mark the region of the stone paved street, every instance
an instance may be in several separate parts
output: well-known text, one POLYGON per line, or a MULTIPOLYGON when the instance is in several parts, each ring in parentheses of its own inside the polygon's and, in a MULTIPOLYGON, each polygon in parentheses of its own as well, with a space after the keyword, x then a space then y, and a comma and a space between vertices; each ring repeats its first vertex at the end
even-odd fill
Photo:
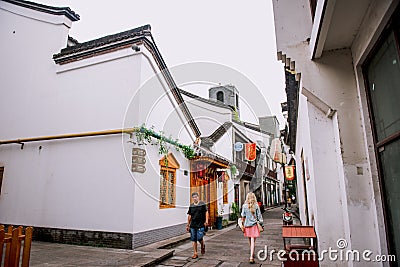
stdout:
MULTIPOLYGON (((71 245, 40 242, 33 242, 31 254, 30 266, 38 267, 47 266, 160 266, 226 266, 280 266, 281 264, 275 257, 272 262, 268 259, 263 261, 256 258, 256 264, 248 264, 249 252, 248 241, 238 227, 232 225, 221 230, 210 230, 206 237, 206 255, 200 255, 198 259, 192 261, 191 257, 193 253, 191 243, 188 239, 188 234, 160 242, 133 250, 114 249, 71 245)), ((283 243, 281 236, 281 229, 282 223, 281 218, 283 210, 280 208, 276 208, 268 210, 263 214, 266 227, 260 238, 256 240, 256 252, 263 249, 267 246, 269 251, 282 249, 283 243)))
MULTIPOLYGON (((192 260, 193 250, 190 241, 175 248, 174 256, 157 265, 160 267, 165 266, 190 266, 194 267, 201 266, 224 266, 228 267, 241 266, 280 266, 281 262, 274 257, 272 262, 268 259, 264 260, 260 260, 256 258, 256 264, 249 264, 249 250, 248 239, 244 237, 239 227, 231 226, 220 231, 216 230, 211 231, 206 237, 206 255, 199 254, 199 259, 192 260)), ((265 225, 265 230, 256 241, 256 252, 264 249, 266 245, 270 252, 272 249, 279 250, 283 248, 283 242, 281 236, 281 230, 282 222, 281 218, 283 210, 280 208, 275 208, 267 211, 263 214, 265 225)))

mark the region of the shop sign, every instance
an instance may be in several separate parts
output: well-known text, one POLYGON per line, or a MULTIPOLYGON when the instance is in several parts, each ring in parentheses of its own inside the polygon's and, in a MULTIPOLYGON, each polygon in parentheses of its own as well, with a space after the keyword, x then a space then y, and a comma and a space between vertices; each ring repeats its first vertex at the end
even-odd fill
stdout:
POLYGON ((256 143, 246 143, 245 148, 245 156, 246 160, 250 161, 254 161, 256 158, 256 143))
POLYGON ((146 157, 146 152, 144 149, 138 148, 133 148, 132 151, 132 160, 131 171, 134 172, 144 173, 146 170, 145 164, 146 162, 145 155, 146 157))
POLYGON ((283 163, 283 159, 282 155, 283 155, 282 151, 282 147, 281 142, 279 139, 280 138, 276 138, 272 140, 271 143, 270 155, 272 159, 276 162, 283 163))
POLYGON ((234 145, 234 150, 238 152, 242 151, 243 149, 243 143, 239 142, 236 142, 234 145))
POLYGON ((290 181, 294 180, 295 176, 295 172, 294 171, 295 169, 293 165, 288 165, 290 166, 285 166, 284 168, 285 172, 285 176, 286 180, 290 181))
POLYGON ((146 171, 146 167, 144 165, 133 163, 132 166, 132 172, 144 173, 146 171))

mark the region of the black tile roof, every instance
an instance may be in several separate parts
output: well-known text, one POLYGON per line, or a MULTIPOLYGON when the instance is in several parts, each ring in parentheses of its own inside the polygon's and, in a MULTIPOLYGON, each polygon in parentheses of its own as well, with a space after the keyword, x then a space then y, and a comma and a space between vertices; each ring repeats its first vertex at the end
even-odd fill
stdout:
POLYGON ((287 119, 289 127, 288 126, 289 131, 285 139, 285 143, 289 145, 290 149, 295 153, 296 147, 297 126, 298 114, 299 90, 299 82, 295 80, 295 75, 286 69, 285 70, 285 88, 287 99, 288 119, 287 119))
POLYGON ((232 122, 225 122, 225 123, 216 129, 209 137, 212 141, 216 142, 217 141, 227 132, 232 125, 232 122))
POLYGON ((229 129, 232 125, 232 122, 225 122, 225 123, 216 129, 212 134, 207 137, 201 137, 201 145, 205 147, 209 148, 214 145, 214 143, 218 141, 229 129))
POLYGON ((78 21, 80 18, 80 16, 69 8, 70 7, 55 7, 41 4, 28 1, 20 0, 0 0, 6 2, 26 8, 50 14, 57 15, 64 15, 70 19, 72 21, 78 21))
POLYGON ((76 45, 80 43, 74 38, 70 36, 68 36, 68 41, 72 43, 74 45, 76 45))
POLYGON ((70 62, 81 60, 85 58, 93 57, 97 55, 114 51, 114 50, 123 48, 127 46, 132 46, 133 44, 144 45, 151 53, 158 67, 165 79, 176 101, 179 105, 189 125, 193 131, 195 137, 200 137, 201 133, 197 125, 185 103, 173 78, 153 39, 151 32, 151 25, 145 25, 136 28, 115 34, 110 35, 64 48, 62 49, 60 53, 53 55, 54 61, 58 64, 66 64, 70 62))
POLYGON ((53 55, 53 59, 59 64, 61 58, 77 53, 86 51, 92 49, 101 47, 110 44, 126 40, 130 40, 136 37, 143 37, 151 34, 151 25, 145 25, 140 27, 129 30, 115 34, 110 35, 96 39, 81 43, 77 44, 73 46, 62 49, 60 53, 53 55))

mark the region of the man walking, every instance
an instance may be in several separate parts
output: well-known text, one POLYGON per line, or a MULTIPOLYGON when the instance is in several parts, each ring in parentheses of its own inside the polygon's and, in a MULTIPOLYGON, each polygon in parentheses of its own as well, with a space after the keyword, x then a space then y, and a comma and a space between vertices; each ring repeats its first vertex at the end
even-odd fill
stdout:
POLYGON ((190 239, 191 239, 194 251, 194 256, 193 254, 192 259, 198 258, 197 249, 197 242, 200 242, 201 246, 201 253, 204 254, 205 252, 205 243, 203 238, 204 234, 204 230, 206 226, 208 226, 209 215, 208 212, 207 207, 205 203, 199 200, 199 195, 197 192, 193 192, 192 195, 193 203, 191 204, 187 213, 188 215, 188 222, 185 230, 190 231, 190 239))

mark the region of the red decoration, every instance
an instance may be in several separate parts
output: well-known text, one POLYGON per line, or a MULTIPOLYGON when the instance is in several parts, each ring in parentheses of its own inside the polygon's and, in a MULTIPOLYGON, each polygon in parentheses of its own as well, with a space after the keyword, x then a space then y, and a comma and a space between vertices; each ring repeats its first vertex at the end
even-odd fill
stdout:
POLYGON ((246 143, 245 146, 245 156, 246 160, 250 161, 254 161, 256 158, 256 143, 246 143))
POLYGON ((198 163, 196 167, 196 169, 198 173, 198 178, 203 178, 205 174, 205 165, 201 163, 198 163))

